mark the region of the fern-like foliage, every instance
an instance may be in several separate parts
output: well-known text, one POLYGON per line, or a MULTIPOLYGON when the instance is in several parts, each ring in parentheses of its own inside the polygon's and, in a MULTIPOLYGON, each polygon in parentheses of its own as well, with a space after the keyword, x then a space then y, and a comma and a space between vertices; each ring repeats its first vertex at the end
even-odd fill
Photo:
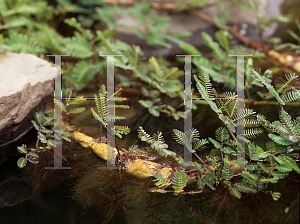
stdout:
POLYGON ((194 154, 195 150, 202 150, 206 148, 205 144, 209 143, 207 139, 199 139, 199 131, 195 129, 188 130, 187 133, 184 133, 176 129, 173 130, 175 139, 179 144, 185 145, 190 152, 194 154))
POLYGON ((237 95, 233 92, 227 92, 219 94, 214 90, 215 97, 219 99, 215 101, 218 107, 221 111, 226 113, 229 116, 231 116, 236 113, 236 104, 235 100, 237 97, 237 95))
POLYGON ((289 174, 285 171, 273 171, 272 174, 273 177, 277 179, 282 179, 289 174))
POLYGON ((290 135, 295 135, 296 133, 296 129, 294 125, 291 117, 286 111, 282 110, 281 109, 279 117, 282 124, 284 124, 288 129, 290 135))
MULTIPOLYGON (((300 170, 298 166, 294 160, 291 157, 287 156, 284 156, 280 157, 274 157, 274 158, 279 165, 276 166, 276 169, 282 172, 287 172, 292 170, 292 169, 296 171, 299 175, 300 171, 300 170)), ((274 170, 272 173, 273 174, 274 170)), ((280 174, 279 172, 278 174, 280 174)))
POLYGON ((233 116, 233 120, 234 122, 238 122, 239 120, 243 120, 248 118, 251 119, 255 118, 255 116, 254 116, 256 112, 255 112, 251 109, 245 108, 245 110, 241 110, 237 111, 237 114, 233 116))
POLYGON ((272 97, 275 97, 278 102, 283 105, 287 104, 288 105, 294 105, 298 106, 299 104, 300 95, 300 91, 296 89, 293 85, 295 85, 298 75, 294 74, 285 74, 286 80, 284 80, 280 77, 279 79, 275 80, 275 85, 276 89, 270 84, 270 80, 266 80, 265 76, 266 77, 270 77, 272 73, 269 69, 263 74, 265 75, 261 75, 260 72, 254 70, 250 64, 249 66, 248 66, 253 76, 254 75, 255 76, 257 80, 266 86, 269 91, 269 93, 265 94, 260 93, 260 96, 266 99, 268 99, 272 97))
POLYGON ((95 36, 92 32, 92 31, 88 29, 84 29, 81 25, 81 24, 76 21, 76 18, 72 17, 74 18, 66 19, 64 21, 65 23, 77 29, 81 34, 82 35, 89 40, 89 41, 94 39, 95 37, 95 36))
POLYGON ((239 199, 240 199, 242 195, 241 195, 240 191, 239 191, 235 188, 230 186, 229 189, 230 194, 233 196, 238 198, 239 199))
POLYGON ((230 167, 226 164, 225 163, 222 169, 222 177, 223 179, 228 181, 231 180, 233 174, 233 170, 229 168, 230 167))
POLYGON ((92 108, 91 109, 92 112, 94 117, 99 121, 105 126, 107 126, 107 97, 107 93, 104 85, 102 85, 99 90, 99 94, 94 96, 95 98, 96 110, 92 108))
POLYGON ((214 89, 212 88, 212 84, 211 84, 208 72, 202 71, 200 71, 200 73, 198 77, 200 82, 204 88, 205 88, 208 93, 209 96, 211 97, 215 97, 215 91, 213 92, 214 89))
POLYGON ((169 96, 173 98, 173 97, 178 96, 177 92, 182 89, 183 89, 183 86, 181 82, 179 82, 178 77, 184 74, 180 72, 179 73, 178 68, 173 68, 169 69, 158 64, 157 60, 153 57, 152 56, 149 60, 149 61, 151 65, 154 70, 154 72, 150 72, 149 76, 152 78, 149 81, 151 80, 150 84, 155 88, 157 88, 160 92, 165 93, 169 96))
POLYGON ((217 106, 210 98, 209 94, 206 89, 201 83, 197 77, 197 76, 194 75, 194 79, 196 80, 196 86, 203 99, 208 103, 212 110, 219 114, 223 112, 217 107, 217 106))
MULTIPOLYGON (((255 71, 253 67, 250 64, 249 66, 252 71, 252 73, 256 78, 256 79, 262 83, 262 84, 266 86, 266 87, 270 92, 276 99, 280 104, 285 105, 285 104, 282 100, 279 95, 276 91, 274 87, 270 84, 265 81, 259 73, 260 72, 255 71)), ((272 73, 270 72, 272 71, 268 70, 264 73, 272 73)))
MULTIPOLYGON (((222 162, 221 163, 221 158, 218 156, 208 156, 207 159, 213 167, 218 167, 220 166, 222 162)), ((211 170, 208 170, 209 173, 213 174, 211 170)))
POLYGON ((172 183, 170 179, 164 179, 163 175, 161 174, 154 174, 155 179, 152 181, 154 181, 156 186, 161 189, 164 189, 171 185, 171 183, 172 183))
POLYGON ((257 192, 256 188, 252 185, 250 185, 246 183, 238 183, 234 184, 234 185, 238 191, 248 193, 255 193, 257 192))
MULTIPOLYGON (((228 93, 219 94, 213 89, 204 86, 210 86, 209 82, 209 78, 202 78, 208 76, 204 72, 200 77, 194 76, 196 83, 197 88, 203 99, 204 98, 213 111, 216 112, 227 127, 232 133, 235 133, 237 125, 245 124, 243 125, 249 129, 245 130, 243 137, 247 142, 247 138, 253 138, 258 136, 263 133, 262 129, 257 126, 263 125, 263 122, 256 119, 255 112, 251 109, 246 108, 242 110, 237 110, 235 101, 232 99, 236 97, 235 93, 228 93), (212 101, 212 100, 216 100, 216 103, 212 101), (227 115, 222 114, 226 113, 227 115), (213 93, 213 97, 211 96, 213 93)), ((217 142, 211 139, 209 140, 213 142, 216 148, 221 148, 221 145, 216 143, 217 142)), ((230 139, 229 138, 228 134, 224 140, 230 139)), ((219 133, 216 138, 221 138, 219 133)), ((223 131, 226 129, 222 129, 223 131)))
POLYGON ((252 129, 247 129, 244 131, 244 135, 246 138, 251 139, 256 137, 262 134, 263 132, 263 130, 259 128, 250 128, 252 129))
POLYGON ((129 147, 128 151, 126 150, 125 152, 129 153, 130 152, 137 154, 147 154, 147 152, 141 149, 136 145, 133 145, 129 147))
POLYGON ((201 185, 206 185, 212 190, 216 190, 215 185, 214 187, 215 181, 215 175, 206 175, 203 177, 201 177, 201 181, 204 183, 201 185))
POLYGON ((68 95, 69 96, 63 99, 65 100, 60 103, 59 101, 58 104, 60 104, 62 112, 64 112, 64 113, 66 116, 65 120, 68 120, 68 115, 71 114, 78 114, 82 113, 87 109, 84 107, 76 107, 70 108, 71 105, 76 105, 81 104, 85 101, 86 101, 83 96, 73 97, 72 96, 72 91, 70 91, 68 95))
MULTIPOLYGON (((8 51, 32 53, 47 59, 44 54, 70 55, 72 59, 64 63, 63 70, 64 75, 63 90, 74 87, 81 89, 98 74, 105 74, 106 63, 99 59, 99 54, 117 54, 123 57, 115 57, 115 67, 124 70, 127 76, 116 73, 117 80, 120 80, 122 85, 129 87, 149 83, 148 91, 143 91, 143 95, 152 102, 151 106, 147 107, 150 113, 155 116, 159 116, 162 111, 177 120, 184 117, 183 111, 177 111, 168 104, 160 104, 164 96, 183 98, 183 83, 178 78, 184 74, 176 67, 170 67, 168 62, 161 57, 159 63, 154 57, 149 59, 149 64, 145 59, 144 54, 139 46, 131 46, 115 38, 117 25, 116 21, 116 15, 124 14, 132 16, 145 27, 145 31, 134 28, 137 32, 148 44, 168 47, 172 46, 166 40, 182 45, 189 49, 198 49, 178 38, 186 33, 170 35, 160 30, 170 28, 166 18, 154 16, 155 11, 151 9, 150 4, 135 4, 127 9, 122 10, 117 6, 107 6, 100 1, 90 0, 79 1, 75 3, 69 0, 59 0, 55 6, 49 6, 45 0, 30 1, 16 1, 2 0, 1 6, 1 21, 0 28, 1 32, 0 41, 1 51, 8 51), (64 37, 55 30, 63 23, 75 30, 71 37, 64 37), (62 20, 66 13, 72 13, 74 17, 62 20), (52 26, 55 13, 57 19, 56 28, 52 26)), ((193 108, 197 107, 193 103, 193 108)))
POLYGON ((258 180, 258 176, 254 174, 249 172, 250 171, 245 171, 240 175, 243 176, 245 179, 246 181, 255 186, 258 180))
POLYGON ((63 49, 63 53, 71 55, 74 57, 83 59, 91 57, 93 54, 92 47, 90 43, 85 39, 79 36, 75 37, 75 36, 71 38, 67 38, 63 40, 63 44, 65 45, 63 49))
POLYGON ((72 127, 68 126, 64 126, 61 131, 56 130, 56 136, 54 131, 57 124, 54 123, 54 113, 50 114, 50 116, 46 116, 42 111, 35 113, 35 120, 32 120, 31 122, 36 130, 37 132, 37 139, 38 139, 34 148, 28 149, 26 145, 23 145, 17 148, 20 153, 25 154, 25 157, 20 157, 18 161, 17 160, 17 165, 21 168, 25 167, 28 161, 34 164, 38 164, 39 157, 38 153, 47 151, 54 148, 58 145, 58 141, 62 139, 66 141, 70 142, 72 141, 68 138, 72 136, 72 134, 65 131, 72 127), (61 139, 59 138, 57 136, 61 136, 61 139))
MULTIPOLYGON (((107 100, 108 100, 106 88, 103 84, 99 89, 99 93, 98 95, 94 94, 94 101, 96 105, 96 108, 91 108, 92 113, 95 119, 97 120, 106 128, 108 123, 107 122, 109 121, 122 120, 127 118, 122 116, 110 115, 108 117, 108 107, 107 100)), ((114 126, 114 130, 109 130, 113 133, 119 137, 122 138, 122 134, 123 134, 127 135, 130 131, 130 127, 129 129, 127 126, 114 126)), ((120 97, 118 96, 122 93, 120 89, 114 93, 114 98, 109 100, 113 100, 116 102, 121 102, 127 100, 126 98, 120 97)), ((120 105, 114 104, 113 107, 116 108, 129 108, 129 106, 127 105, 120 105)))
POLYGON ((185 170, 178 170, 180 171, 176 171, 174 177, 172 184, 172 186, 175 190, 175 193, 178 193, 183 192, 183 188, 187 185, 187 176, 185 172, 183 171, 185 170))
POLYGON ((74 86, 74 87, 81 88, 85 86, 85 83, 87 83, 94 78, 94 76, 98 73, 101 68, 102 67, 97 65, 99 64, 93 64, 91 60, 82 60, 78 62, 77 62, 70 75, 69 78, 74 86))
POLYGON ((298 77, 299 76, 294 73, 292 74, 285 74, 286 80, 285 80, 281 77, 279 77, 279 78, 275 80, 275 87, 277 88, 277 92, 280 93, 284 92, 285 89, 290 88, 294 86, 295 86, 295 82, 298 77))
POLYGON ((182 157, 177 157, 175 152, 173 152, 167 149, 168 147, 169 146, 165 143, 161 132, 158 132, 158 134, 154 134, 152 137, 140 126, 138 130, 138 137, 142 140, 140 141, 144 141, 151 145, 151 148, 155 149, 160 155, 164 157, 170 156, 174 157, 172 158, 181 165, 185 164, 184 163, 184 159, 183 161, 182 157))
MULTIPOLYGON (((300 98, 300 91, 295 89, 296 88, 292 87, 291 86, 292 90, 291 92, 287 92, 284 94, 282 96, 283 101, 292 105, 294 104, 292 103, 296 101, 297 103, 300 98)), ((296 104, 294 105, 298 106, 298 104, 296 104)))
POLYGON ((221 127, 217 129, 216 132, 216 139, 221 142, 223 142, 228 139, 229 139, 229 135, 228 130, 222 127, 221 127))
POLYGON ((177 159, 176 154, 173 152, 167 149, 168 147, 168 145, 164 142, 163 137, 161 132, 158 132, 158 134, 154 134, 152 137, 148 134, 146 132, 142 127, 139 127, 138 133, 138 137, 142 140, 140 141, 144 141, 150 144, 153 149, 157 150, 158 153, 162 156, 166 157, 170 155, 171 156, 177 159))
POLYGON ((226 53, 224 51, 220 46, 218 43, 214 42, 211 36, 204 32, 202 32, 202 37, 208 46, 212 49, 215 54, 216 58, 221 61, 225 60, 227 57, 226 53))
POLYGON ((274 201, 276 201, 280 198, 281 194, 280 192, 274 192, 270 191, 272 197, 274 201))
POLYGON ((280 121, 275 121, 269 124, 269 127, 272 132, 281 134, 280 135, 280 136, 275 135, 270 133, 269 136, 273 141, 279 144, 284 145, 293 145, 297 147, 296 144, 299 140, 300 139, 299 132, 300 127, 299 122, 299 117, 294 120, 293 121, 291 117, 286 111, 282 110, 281 109, 280 116, 280 121))
MULTIPOLYGON (((131 129, 127 126, 122 126, 114 125, 115 132, 114 133, 114 134, 120 138, 122 138, 123 133, 125 135, 129 134, 130 130, 131 129)), ((113 132, 113 130, 111 131, 113 132)))
POLYGON ((244 56, 248 55, 252 56, 257 54, 260 53, 256 50, 255 50, 252 48, 241 45, 234 44, 234 45, 235 46, 231 47, 230 52, 231 55, 244 55, 244 56))
MULTIPOLYGON (((195 57, 192 61, 195 66, 201 70, 207 72, 211 77, 213 81, 220 83, 224 83, 226 87, 229 87, 232 91, 236 86, 236 79, 235 81, 236 73, 236 62, 235 58, 230 56, 234 50, 234 54, 243 53, 246 49, 247 53, 251 52, 243 46, 242 47, 235 44, 233 45, 240 48, 231 50, 232 41, 232 37, 229 32, 223 31, 219 31, 214 34, 217 41, 214 41, 212 37, 206 32, 202 32, 202 37, 208 47, 212 50, 213 54, 211 59, 203 57, 195 57)), ((256 53, 254 57, 262 57, 265 55, 256 53)))
POLYGON ((39 46, 37 41, 35 40, 36 39, 25 34, 21 34, 13 31, 11 31, 9 35, 9 37, 6 41, 7 47, 9 46, 9 50, 20 53, 31 53, 36 54, 42 50, 39 46))

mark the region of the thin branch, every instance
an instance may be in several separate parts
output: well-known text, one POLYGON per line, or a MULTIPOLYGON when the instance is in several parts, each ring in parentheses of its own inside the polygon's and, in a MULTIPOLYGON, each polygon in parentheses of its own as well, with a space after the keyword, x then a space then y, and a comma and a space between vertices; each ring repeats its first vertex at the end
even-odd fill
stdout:
POLYGON ((204 165, 208 166, 195 152, 193 153, 204 165))

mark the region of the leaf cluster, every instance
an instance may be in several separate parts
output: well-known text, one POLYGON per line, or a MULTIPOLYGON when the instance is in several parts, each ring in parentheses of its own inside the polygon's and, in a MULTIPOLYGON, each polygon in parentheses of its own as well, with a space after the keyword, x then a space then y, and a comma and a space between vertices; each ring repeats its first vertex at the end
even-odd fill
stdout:
MULTIPOLYGON (((121 89, 120 89, 115 92, 113 98, 111 95, 109 98, 106 89, 106 88, 103 84, 99 89, 99 93, 98 95, 94 94, 94 100, 96 107, 95 109, 91 108, 92 113, 95 119, 99 121, 105 128, 107 128, 108 122, 120 120, 122 120, 126 119, 126 117, 120 116, 118 116, 114 114, 109 114, 108 111, 109 108, 118 108, 127 109, 130 107, 127 105, 121 105, 114 103, 117 102, 122 102, 127 100, 127 98, 122 97, 118 96, 121 94, 121 89)), ((108 130, 112 133, 121 138, 122 138, 122 133, 126 135, 130 132, 130 128, 126 126, 121 126, 115 125, 113 130, 108 130)))
POLYGON ((130 16, 137 20, 143 27, 144 31, 133 27, 137 34, 150 45, 164 47, 170 47, 169 41, 179 44, 182 48, 197 51, 193 46, 186 43, 181 38, 189 35, 182 33, 169 35, 165 31, 171 28, 167 17, 157 16, 157 12, 151 8, 149 3, 145 4, 138 3, 125 9, 116 6, 109 6, 100 1, 88 0, 81 0, 75 3, 69 0, 58 0, 56 6, 49 6, 45 0, 32 1, 32 0, 25 1, 14 0, 14 4, 7 0, 2 0, 0 26, 1 33, 0 38, 1 49, 14 52, 33 53, 45 59, 45 54, 70 55, 70 58, 64 57, 64 63, 62 67, 63 79, 63 90, 72 89, 82 89, 86 83, 91 82, 96 76, 105 74, 106 68, 106 61, 98 55, 111 54, 123 56, 115 58, 116 76, 124 87, 134 87, 149 84, 148 88, 142 88, 143 99, 139 102, 148 109, 152 115, 159 116, 162 111, 177 120, 184 117, 183 112, 171 105, 162 102, 165 95, 172 98, 177 97, 182 98, 183 84, 179 78, 183 73, 176 68, 168 66, 166 61, 161 58, 158 63, 154 57, 149 59, 149 64, 144 58, 143 52, 139 46, 131 46, 115 38, 117 25, 117 15, 130 16), (55 29, 63 23, 74 30, 73 34, 64 36, 55 29), (74 17, 64 19, 69 13, 73 13, 74 17), (56 21, 56 27, 51 26, 50 21, 56 21))
POLYGON ((27 146, 23 144, 23 145, 17 148, 20 153, 25 154, 25 157, 20 157, 16 164, 21 168, 25 167, 28 161, 34 164, 38 164, 39 157, 38 153, 47 151, 57 146, 62 139, 66 141, 71 142, 70 138, 72 134, 66 131, 71 127, 69 126, 64 126, 61 130, 54 128, 58 125, 54 121, 54 114, 50 114, 50 116, 46 116, 45 114, 40 111, 35 114, 35 120, 31 121, 33 125, 37 132, 37 140, 35 148, 27 149, 27 146), (42 143, 42 145, 39 144, 42 143))

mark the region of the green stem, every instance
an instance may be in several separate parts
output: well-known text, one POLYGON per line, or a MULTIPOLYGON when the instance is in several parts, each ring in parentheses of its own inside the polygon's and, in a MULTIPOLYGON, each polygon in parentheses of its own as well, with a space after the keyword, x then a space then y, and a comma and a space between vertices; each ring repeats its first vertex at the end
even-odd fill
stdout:
MULTIPOLYGON (((116 140, 115 139, 115 144, 118 154, 119 158, 121 156, 119 150, 116 140)), ((107 130, 112 134, 112 133, 108 128, 107 130)))
POLYGON ((226 126, 229 131, 229 132, 235 141, 237 142, 237 139, 236 138, 230 129, 226 126))
MULTIPOLYGON (((36 146, 36 150, 38 148, 39 138, 37 138, 36 146)), ((42 126, 41 124, 38 132, 40 132, 42 128, 42 126)))

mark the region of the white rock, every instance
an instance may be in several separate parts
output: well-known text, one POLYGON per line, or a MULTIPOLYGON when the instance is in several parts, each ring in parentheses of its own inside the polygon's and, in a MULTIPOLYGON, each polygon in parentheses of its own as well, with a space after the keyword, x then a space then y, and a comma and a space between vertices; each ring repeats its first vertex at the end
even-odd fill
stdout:
POLYGON ((7 126, 20 123, 27 115, 30 111, 38 105, 43 98, 53 93, 54 89, 54 77, 57 73, 57 69, 51 66, 51 64, 44 60, 39 58, 34 55, 22 53, 20 54, 8 52, 4 54, 0 54, 0 126, 0 130, 7 126))

